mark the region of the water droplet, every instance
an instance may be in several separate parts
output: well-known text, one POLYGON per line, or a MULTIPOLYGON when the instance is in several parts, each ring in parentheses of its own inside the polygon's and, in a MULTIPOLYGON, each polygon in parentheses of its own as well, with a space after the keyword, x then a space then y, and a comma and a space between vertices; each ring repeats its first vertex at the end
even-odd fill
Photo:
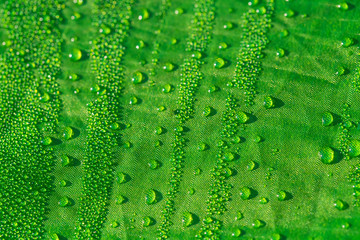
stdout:
POLYGON ((350 158, 351 157, 356 157, 360 155, 360 141, 355 139, 349 141, 348 150, 350 158))
POLYGON ((69 73, 68 79, 72 81, 75 81, 79 79, 79 76, 75 73, 71 73, 70 75, 69 73))
POLYGON ((259 1, 260 0, 252 0, 248 2, 249 7, 250 6, 253 6, 258 5, 259 1))
POLYGON ((175 66, 171 63, 165 63, 163 67, 164 70, 168 72, 169 72, 173 71, 174 67, 175 66))
POLYGON ((129 176, 126 174, 122 172, 120 172, 116 174, 116 181, 120 184, 121 184, 125 183, 129 181, 129 176))
POLYGON ((148 163, 149 168, 153 170, 158 169, 160 167, 161 163, 159 161, 155 160, 150 160, 148 163))
POLYGON ((43 93, 39 98, 40 101, 42 102, 46 102, 50 100, 50 97, 48 93, 43 93))
POLYGON ((176 15, 180 15, 184 13, 184 10, 181 8, 176 8, 174 12, 176 15))
POLYGON ((226 178, 228 178, 232 176, 233 174, 233 172, 231 168, 226 167, 221 170, 221 174, 226 178))
POLYGON ((82 17, 80 13, 76 12, 73 12, 73 13, 70 18, 72 19, 70 20, 77 20, 81 18, 82 17))
POLYGON ((153 225, 154 222, 152 218, 148 216, 145 216, 142 220, 142 224, 144 227, 148 227, 152 225, 153 225))
POLYGON ((61 198, 58 203, 59 206, 64 207, 68 206, 70 203, 70 199, 67 197, 65 196, 61 198))
POLYGON ((253 140, 255 143, 259 143, 262 142, 263 138, 261 136, 257 135, 258 136, 255 136, 253 140))
POLYGON ((170 42, 173 46, 174 45, 178 43, 178 40, 176 38, 172 38, 170 42))
POLYGON ((233 28, 233 24, 230 22, 226 22, 223 27, 225 29, 229 29, 229 30, 233 28))
POLYGON ((200 168, 198 168, 194 170, 194 175, 198 176, 199 175, 203 172, 202 171, 200 168))
POLYGON ((213 85, 212 84, 209 88, 208 92, 211 93, 217 92, 219 89, 217 86, 213 85))
POLYGON ((232 234, 231 232, 232 237, 240 237, 243 233, 241 229, 237 228, 235 228, 232 232, 232 234))
POLYGON ((335 74, 339 76, 340 76, 344 75, 346 70, 345 69, 344 67, 340 66, 339 68, 338 66, 336 73, 335 74))
POLYGON ((284 56, 285 56, 285 50, 281 48, 277 49, 276 55, 278 55, 276 56, 280 58, 284 56))
POLYGON ((59 236, 57 235, 59 234, 54 233, 52 235, 51 233, 50 240, 60 240, 59 236))
POLYGON ((192 58, 201 59, 202 57, 202 56, 201 52, 195 51, 197 52, 193 52, 191 56, 192 58))
POLYGON ((339 210, 343 210, 347 208, 347 204, 343 201, 339 199, 335 201, 334 206, 336 208, 339 210))
POLYGON ((214 66, 216 69, 220 69, 224 67, 226 62, 225 61, 224 59, 220 58, 216 58, 214 65, 214 66))
POLYGON ((272 235, 270 240, 281 240, 282 238, 282 236, 280 234, 276 233, 272 234, 272 235))
POLYGON ((328 147, 325 147, 323 148, 319 151, 320 160, 324 163, 327 164, 329 164, 333 163, 334 159, 334 150, 332 148, 328 147))
POLYGON ((204 116, 207 117, 211 116, 213 112, 213 108, 209 106, 208 106, 204 108, 203 113, 204 116))
POLYGON ((223 42, 220 42, 218 48, 221 49, 227 49, 228 47, 227 43, 223 42))
POLYGON ((96 84, 90 88, 91 93, 92 92, 96 92, 100 91, 100 86, 97 84, 96 84))
POLYGON ((126 201, 126 197, 122 196, 123 195, 118 195, 115 199, 115 204, 119 205, 125 203, 126 201))
POLYGON ((65 140, 67 140, 71 139, 74 135, 73 129, 72 128, 68 126, 69 127, 65 127, 63 131, 63 134, 62 135, 65 140))
POLYGON ((344 229, 349 229, 350 228, 350 224, 348 222, 344 222, 346 223, 343 223, 341 227, 344 229))
POLYGON ((137 71, 133 73, 132 79, 131 79, 134 84, 138 84, 143 83, 144 79, 145 81, 145 76, 142 72, 138 71, 137 71))
POLYGON ((235 159, 235 155, 233 153, 229 152, 228 152, 224 154, 222 158, 224 160, 229 162, 234 160, 235 159))
POLYGON ((59 182, 59 186, 62 187, 66 187, 67 185, 67 181, 65 180, 60 180, 59 182))
POLYGON ((72 165, 71 164, 70 158, 66 155, 61 155, 60 160, 61 164, 63 167, 68 166, 72 165))
POLYGON ((236 116, 236 119, 240 122, 238 123, 245 124, 247 121, 248 123, 249 117, 245 112, 240 111, 236 114, 235 118, 236 116))
POLYGON ((164 128, 160 126, 159 126, 155 128, 155 133, 158 135, 162 135, 160 134, 164 133, 164 128))
POLYGON ((70 59, 74 61, 79 61, 82 57, 82 52, 81 50, 77 48, 73 48, 70 53, 69 56, 70 59))
POLYGON ((139 101, 137 97, 133 96, 132 96, 129 101, 130 106, 131 105, 135 105, 139 103, 139 101))
POLYGON ((265 7, 260 7, 260 8, 256 10, 256 12, 263 15, 266 14, 267 11, 265 7))
POLYGON ((148 206, 149 205, 157 203, 157 194, 155 190, 154 189, 150 189, 146 192, 145 198, 145 202, 148 206))
POLYGON ((80 6, 84 4, 84 1, 82 0, 73 0, 73 3, 80 6))
POLYGON ((191 226, 194 222, 194 217, 192 213, 190 212, 184 212, 182 218, 182 222, 185 227, 187 227, 191 226))
POLYGON ((113 123, 109 125, 111 126, 109 126, 111 130, 115 130, 119 129, 120 126, 119 125, 117 122, 113 122, 113 123))
POLYGON ((280 31, 279 36, 280 38, 284 38, 288 36, 289 34, 288 30, 284 29, 285 30, 280 31))
POLYGON ((348 47, 352 45, 353 45, 354 41, 353 39, 347 37, 347 38, 344 39, 341 43, 342 46, 344 47, 348 47))
POLYGON ((169 93, 173 91, 173 86, 170 84, 165 84, 162 89, 162 92, 167 93, 169 93))
POLYGON ((146 45, 144 41, 143 40, 139 40, 139 41, 136 45, 136 47, 135 45, 136 49, 141 49, 145 47, 146 45))
POLYGON ((244 217, 241 211, 238 211, 236 214, 235 220, 240 220, 244 218, 244 217))
POLYGON ((335 6, 338 8, 345 11, 349 9, 349 7, 347 3, 346 2, 342 2, 344 3, 341 3, 335 6))
POLYGON ((155 147, 159 147, 163 145, 163 143, 159 140, 157 140, 154 144, 155 147))
POLYGON ((195 189, 194 188, 190 188, 188 191, 189 196, 190 195, 194 195, 195 193, 195 189))
POLYGON ((139 20, 145 20, 149 18, 150 16, 150 14, 148 10, 146 9, 142 9, 140 15, 138 17, 139 20))
POLYGON ((46 137, 42 139, 41 142, 42 145, 47 146, 51 144, 52 142, 52 141, 51 137, 46 137))
POLYGON ((266 96, 265 98, 264 96, 264 100, 263 104, 266 109, 274 108, 275 107, 274 100, 271 96, 266 96))
POLYGON ((254 161, 250 161, 247 165, 247 169, 250 171, 254 170, 256 166, 256 163, 254 161))
POLYGON ((164 107, 166 106, 162 106, 162 105, 158 107, 157 106, 157 111, 162 112, 167 109, 164 107))
POLYGON ((128 149, 132 147, 132 143, 129 141, 124 141, 123 146, 124 148, 128 149))
POLYGON ((293 10, 289 9, 288 11, 284 13, 284 16, 288 18, 290 18, 294 16, 295 14, 295 12, 293 10))
POLYGON ((246 200, 250 199, 252 192, 252 190, 248 187, 242 187, 240 190, 240 195, 241 199, 246 200))
POLYGON ((112 221, 110 224, 110 227, 113 228, 117 228, 119 225, 120 224, 116 221, 112 221))
POLYGON ((252 227, 256 229, 260 228, 264 226, 265 226, 265 222, 264 222, 261 220, 257 219, 253 221, 255 222, 252 223, 252 227))
POLYGON ((269 198, 262 197, 262 199, 261 197, 259 201, 260 203, 261 204, 267 204, 269 200, 267 199, 269 198))
POLYGON ((278 200, 281 201, 287 200, 288 196, 287 192, 283 190, 282 190, 278 192, 277 195, 276 194, 278 200))
POLYGON ((238 136, 236 136, 232 138, 231 141, 233 144, 237 144, 241 142, 241 138, 238 136))
POLYGON ((322 125, 325 126, 329 126, 333 123, 334 119, 334 118, 333 114, 329 112, 325 112, 322 117, 322 125))

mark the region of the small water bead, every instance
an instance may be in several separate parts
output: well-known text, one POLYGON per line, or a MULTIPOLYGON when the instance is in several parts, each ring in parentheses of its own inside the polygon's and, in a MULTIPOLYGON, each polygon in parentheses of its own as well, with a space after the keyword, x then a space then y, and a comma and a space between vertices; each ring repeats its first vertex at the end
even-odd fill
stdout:
POLYGON ((162 141, 158 140, 154 143, 155 148, 156 147, 159 147, 163 145, 162 141))
POLYGON ((201 59, 202 57, 202 53, 197 51, 195 52, 193 52, 191 56, 193 58, 197 59, 201 59))
POLYGON ((158 106, 157 109, 157 111, 162 112, 166 110, 166 107, 161 105, 162 106, 158 106))
POLYGON ((274 108, 275 106, 274 99, 270 96, 265 96, 264 99, 263 104, 266 109, 274 108))
POLYGON ((244 216, 242 212, 240 211, 239 210, 236 214, 235 220, 240 220, 244 218, 244 216))
POLYGON ((235 228, 232 232, 232 234, 231 232, 232 237, 240 237, 243 233, 241 229, 237 228, 235 228))
POLYGON ((46 137, 42 139, 41 142, 42 145, 47 146, 51 144, 52 142, 52 138, 50 137, 46 137))
POLYGON ((171 44, 174 45, 178 43, 178 40, 176 38, 172 38, 170 41, 171 44))
POLYGON ((150 160, 148 163, 149 168, 153 170, 158 169, 160 167, 161 163, 159 161, 155 160, 150 160))
POLYGON ((74 132, 72 128, 68 126, 69 127, 65 127, 63 131, 63 134, 62 135, 65 140, 69 140, 70 139, 74 136, 74 132))
POLYGON ((74 61, 78 61, 81 60, 82 56, 82 52, 81 50, 77 48, 73 48, 70 53, 69 56, 70 59, 74 61))
POLYGON ((147 216, 142 219, 142 223, 143 227, 148 227, 152 225, 153 225, 154 222, 152 218, 148 216, 147 216))
POLYGON ((128 175, 122 172, 120 172, 116 174, 116 181, 120 184, 122 184, 128 182, 129 178, 128 175))
POLYGON ((155 128, 155 134, 159 135, 163 134, 165 129, 163 127, 159 126, 155 128))
POLYGON ((185 213, 184 211, 182 218, 182 222, 185 227, 187 227, 191 226, 194 222, 194 215, 190 212, 186 211, 185 213))
POLYGON ((93 85, 95 86, 90 87, 90 91, 92 92, 96 92, 100 91, 100 86, 97 84, 93 85))
POLYGON ((269 200, 267 199, 269 198, 262 197, 261 199, 260 197, 259 203, 262 204, 267 204, 269 200))
POLYGON ((276 56, 280 58, 285 56, 285 50, 281 48, 277 49, 276 55, 278 55, 276 56))
POLYGON ((258 5, 259 1, 260 0, 252 0, 248 2, 249 7, 250 6, 253 6, 258 5))
POLYGON ((134 84, 139 84, 144 82, 145 78, 145 77, 144 73, 140 72, 141 71, 137 71, 133 73, 132 79, 131 79, 134 84))
POLYGON ((280 38, 284 38, 288 36, 289 34, 288 30, 284 29, 285 30, 280 31, 279 36, 280 38))
POLYGON ((73 3, 80 6, 84 4, 84 0, 73 0, 73 3))
POLYGON ((146 45, 144 41, 143 40, 139 40, 139 41, 136 45, 136 47, 135 45, 136 49, 141 49, 145 47, 146 45))
POLYGON ((185 129, 181 126, 178 126, 173 129, 177 132, 183 132, 184 130, 185 129))
POLYGON ((322 148, 319 152, 320 159, 323 163, 328 164, 330 164, 334 162, 334 156, 335 154, 333 149, 329 147, 326 147, 322 148))
POLYGON ((335 6, 338 8, 345 11, 349 9, 349 5, 345 2, 341 3, 335 6))
POLYGON ((350 158, 351 157, 356 157, 360 155, 360 141, 355 139, 349 141, 348 150, 350 158))
POLYGON ((275 233, 271 235, 271 239, 269 240, 279 240, 284 239, 281 237, 283 236, 277 233, 275 233))
POLYGON ((66 187, 67 185, 67 181, 65 180, 60 180, 59 182, 59 186, 62 187, 66 187))
POLYGON ((209 146, 205 143, 199 143, 197 147, 197 150, 201 151, 205 151, 208 147, 209 146))
POLYGON ((258 9, 256 9, 256 12, 262 15, 263 15, 267 13, 267 9, 265 7, 261 7, 258 9))
POLYGON ((116 130, 120 128, 120 125, 116 122, 112 122, 114 123, 110 124, 109 128, 112 130, 116 130))
POLYGON ((288 195, 286 191, 282 190, 278 192, 276 196, 279 201, 285 201, 288 197, 288 195))
POLYGON ((263 138, 261 136, 257 135, 258 136, 255 136, 253 140, 255 143, 259 143, 262 142, 263 138))
POLYGON ((234 28, 233 23, 229 22, 226 22, 223 27, 225 29, 229 29, 229 30, 233 28, 233 26, 234 28))
POLYGON ((322 125, 325 126, 331 126, 329 125, 333 124, 334 118, 333 114, 330 112, 325 112, 322 117, 322 125))
POLYGON ((342 46, 345 47, 345 48, 350 46, 354 44, 354 40, 350 38, 348 38, 348 37, 344 39, 341 43, 342 46))
POLYGON ((228 47, 227 43, 223 42, 220 42, 218 48, 221 49, 227 49, 228 47))
POLYGON ((50 99, 50 97, 48 93, 43 93, 39 98, 40 101, 43 102, 48 102, 50 99))
POLYGON ((70 75, 69 73, 68 79, 72 81, 75 81, 79 79, 79 76, 75 73, 71 73, 70 75))
POLYGON ((345 210, 347 208, 347 204, 343 201, 339 199, 337 199, 334 204, 334 207, 338 209, 339 210, 345 210))
POLYGON ((231 141, 233 144, 237 144, 241 142, 241 137, 237 136, 236 136, 232 138, 231 141))
POLYGON ((195 193, 195 189, 194 188, 190 188, 188 191, 189 196, 190 195, 194 195, 195 193))
POLYGON ((71 20, 77 20, 81 18, 82 16, 80 13, 76 12, 74 12, 71 16, 71 20))
POLYGON ((240 122, 238 123, 244 124, 248 122, 249 118, 249 116, 244 112, 240 111, 236 114, 235 118, 236 116, 236 119, 240 122))
POLYGON ((173 71, 175 66, 171 63, 165 63, 163 67, 163 68, 166 72, 170 72, 173 71))
POLYGON ((209 93, 213 93, 219 91, 219 87, 215 86, 216 85, 211 85, 208 90, 209 93))
POLYGON ((346 222, 344 223, 343 223, 341 227, 344 229, 349 229, 351 225, 347 222, 346 222))
POLYGON ((348 129, 352 127, 353 125, 352 121, 348 120, 344 122, 343 125, 346 129, 348 129))
POLYGON ((110 227, 113 228, 117 228, 119 225, 120 224, 116 221, 112 221, 110 224, 110 227))
POLYGON ((167 93, 168 93, 172 92, 174 88, 173 87, 171 84, 165 84, 162 89, 162 92, 167 93))
POLYGON ((135 105, 139 103, 139 99, 135 96, 132 96, 129 101, 130 106, 131 105, 135 105))
POLYGON ((214 66, 216 69, 220 69, 224 67, 226 62, 225 61, 224 59, 220 58, 216 58, 214 65, 214 66))
POLYGON ((65 196, 63 197, 58 201, 58 205, 62 207, 65 207, 71 204, 69 203, 71 202, 69 198, 65 196))
POLYGON ((52 235, 51 233, 50 240, 60 240, 59 236, 57 235, 59 234, 54 233, 52 235))
POLYGON ((202 172, 203 171, 199 168, 198 168, 194 170, 194 175, 197 176, 201 174, 202 172))
POLYGON ((140 15, 138 16, 138 20, 144 20, 149 19, 150 15, 149 11, 146 9, 142 9, 140 15))
POLYGON ((182 15, 184 12, 185 11, 181 8, 176 8, 174 12, 176 15, 182 15))
POLYGON ((115 199, 115 204, 120 205, 126 202, 126 197, 122 196, 123 195, 118 195, 115 199))
POLYGON ((224 177, 227 178, 231 177, 233 174, 233 170, 230 168, 226 167, 222 169, 221 172, 224 177))
POLYGON ((253 228, 257 229, 265 226, 265 222, 264 222, 261 220, 257 219, 253 221, 252 226, 253 228))
POLYGON ((338 66, 336 73, 335 74, 339 76, 340 76, 344 75, 346 70, 345 69, 344 67, 340 66, 339 68, 338 66))
POLYGON ((242 187, 240 190, 240 195, 241 199, 246 200, 250 199, 252 192, 252 190, 248 187, 242 187))
POLYGON ((284 13, 284 15, 285 17, 290 18, 294 16, 295 14, 296 13, 292 10, 290 9, 288 10, 284 13))
POLYGON ((229 152, 228 152, 224 154, 222 158, 224 160, 229 162, 234 160, 235 159, 235 155, 233 153, 229 152))
POLYGON ((71 163, 70 158, 66 155, 61 155, 60 160, 61 164, 63 167, 71 165, 71 163))
POLYGON ((149 205, 157 203, 157 194, 155 190, 154 189, 150 189, 146 192, 145 198, 145 202, 148 206, 149 205))
POLYGON ((204 108, 203 113, 204 116, 207 117, 211 116, 213 112, 213 108, 209 106, 208 106, 204 108))
POLYGON ((256 163, 254 161, 250 161, 247 165, 247 169, 250 171, 254 170, 256 166, 256 163))

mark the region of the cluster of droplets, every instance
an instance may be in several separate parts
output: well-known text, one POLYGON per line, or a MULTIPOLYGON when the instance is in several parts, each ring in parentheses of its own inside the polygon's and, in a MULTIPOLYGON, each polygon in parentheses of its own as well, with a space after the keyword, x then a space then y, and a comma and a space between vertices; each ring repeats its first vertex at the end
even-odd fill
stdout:
POLYGON ((268 40, 266 34, 271 25, 271 17, 274 9, 272 0, 266 0, 266 8, 264 7, 260 8, 260 10, 250 9, 242 18, 242 22, 241 26, 243 30, 243 34, 241 39, 241 43, 234 76, 233 80, 229 83, 230 85, 244 90, 245 100, 246 105, 253 105, 256 94, 255 83, 261 71, 261 63, 258 59, 262 57, 262 52, 268 43, 268 40))
POLYGON ((54 80, 60 69, 61 37, 59 30, 55 28, 59 23, 61 19, 60 13, 63 6, 60 0, 24 2, 9 0, 1 5, 2 24, 6 26, 9 39, 5 44, 6 49, 0 60, 0 66, 2 70, 0 77, 2 84, 0 99, 0 164, 0 183, 2 187, 0 202, 0 213, 1 217, 0 234, 0 239, 39 239, 43 237, 44 229, 43 223, 46 211, 45 207, 53 186, 52 174, 54 163, 54 157, 52 148, 44 146, 51 144, 51 138, 43 135, 54 133, 60 109, 58 85, 54 80))
POLYGON ((101 0, 96 2, 95 8, 97 9, 94 22, 100 33, 96 41, 93 42, 93 46, 91 53, 92 69, 96 75, 97 84, 95 88, 99 93, 97 98, 88 105, 88 110, 86 152, 83 164, 84 176, 82 180, 82 194, 80 198, 77 223, 75 233, 76 239, 96 239, 100 238, 102 225, 105 223, 107 211, 106 206, 110 198, 110 193, 113 180, 114 161, 113 148, 118 145, 119 135, 118 131, 119 121, 120 103, 119 98, 123 76, 122 69, 120 65, 124 51, 122 44, 127 35, 133 0, 119 1, 101 0))

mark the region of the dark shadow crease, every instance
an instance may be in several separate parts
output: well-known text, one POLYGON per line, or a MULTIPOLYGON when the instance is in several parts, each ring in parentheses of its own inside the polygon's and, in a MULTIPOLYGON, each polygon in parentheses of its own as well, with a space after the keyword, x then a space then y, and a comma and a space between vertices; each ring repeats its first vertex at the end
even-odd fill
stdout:
POLYGON ((255 122, 259 119, 254 115, 249 113, 246 113, 246 114, 249 118, 247 122, 246 123, 246 124, 250 124, 255 122))

